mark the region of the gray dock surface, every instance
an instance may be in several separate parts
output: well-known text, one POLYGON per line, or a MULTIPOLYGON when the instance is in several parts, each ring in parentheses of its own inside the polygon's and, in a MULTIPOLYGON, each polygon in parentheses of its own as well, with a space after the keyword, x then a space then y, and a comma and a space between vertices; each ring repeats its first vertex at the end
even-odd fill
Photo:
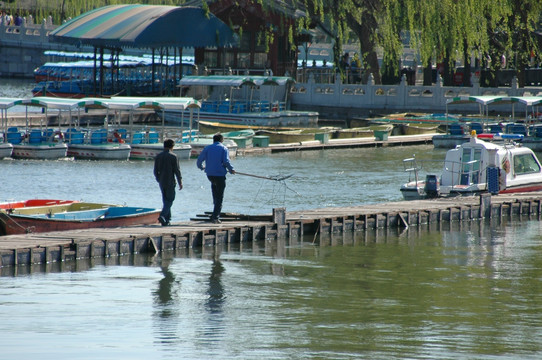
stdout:
POLYGON ((267 240, 271 241, 279 238, 302 239, 305 234, 326 234, 382 228, 404 228, 437 222, 474 221, 506 217, 523 216, 535 217, 540 220, 542 209, 542 192, 533 192, 493 196, 486 194, 476 196, 393 202, 345 207, 335 207, 289 212, 284 209, 273 209, 273 214, 253 215, 232 214, 226 216, 221 224, 213 224, 207 221, 195 220, 174 223, 170 226, 151 225, 116 228, 92 229, 7 236, 0 236, 0 267, 27 264, 46 263, 84 258, 118 256, 128 254, 211 246, 222 244, 267 240))

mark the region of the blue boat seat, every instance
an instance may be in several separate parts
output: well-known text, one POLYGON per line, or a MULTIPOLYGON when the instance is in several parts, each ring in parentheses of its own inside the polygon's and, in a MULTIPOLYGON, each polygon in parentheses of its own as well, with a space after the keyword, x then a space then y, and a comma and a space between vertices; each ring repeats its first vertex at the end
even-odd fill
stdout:
POLYGON ((482 123, 474 122, 472 123, 470 123, 470 128, 471 132, 472 130, 476 131, 477 134, 482 134, 484 132, 482 123))
POLYGON ((101 144, 107 142, 107 133, 105 129, 98 129, 100 130, 93 131, 91 134, 91 144, 101 144))
POLYGON ((218 112, 223 113, 229 113, 230 111, 230 106, 229 102, 225 102, 218 105, 218 112))
POLYGON ((66 137, 67 141, 71 144, 82 144, 84 141, 84 133, 81 131, 72 131, 68 133, 67 132, 66 137))
POLYGON ((261 101, 260 104, 260 111, 263 112, 267 112, 271 110, 270 103, 269 101, 261 101))
POLYGON ((23 139, 23 135, 22 134, 17 127, 9 127, 6 136, 7 143, 8 142, 12 144, 19 144, 21 143, 23 139))
POLYGON ((493 134, 502 133, 503 131, 502 126, 499 124, 490 124, 489 126, 489 130, 491 134, 493 134))
POLYGON ((145 134, 141 132, 137 132, 133 134, 131 143, 134 144, 141 144, 143 142, 144 136, 145 134))
POLYGON ((460 124, 451 124, 449 130, 450 135, 464 135, 464 131, 462 125, 460 124))
POLYGON ((508 134, 520 134, 526 136, 527 136, 527 129, 526 125, 522 124, 508 124, 506 128, 508 134))
POLYGON ((148 137, 148 143, 151 144, 155 144, 159 142, 159 133, 157 132, 149 132, 148 137))
POLYGON ((201 107, 201 111, 208 112, 215 112, 216 110, 216 104, 212 102, 203 102, 201 107))
POLYGON ((534 126, 533 131, 533 135, 536 137, 542 137, 542 126, 534 126))
POLYGON ((238 102, 239 103, 235 103, 233 107, 233 111, 231 112, 237 113, 241 113, 246 112, 246 103, 238 102))
POLYGON ((50 128, 46 128, 43 134, 44 141, 52 141, 55 134, 55 130, 50 128))
POLYGON ((29 143, 33 144, 37 144, 42 142, 42 132, 39 130, 34 129, 30 131, 29 138, 29 143))

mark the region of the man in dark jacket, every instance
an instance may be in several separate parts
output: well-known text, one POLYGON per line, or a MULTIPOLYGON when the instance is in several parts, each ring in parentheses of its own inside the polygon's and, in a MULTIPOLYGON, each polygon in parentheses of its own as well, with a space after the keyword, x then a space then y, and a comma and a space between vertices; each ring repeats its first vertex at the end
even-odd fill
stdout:
POLYGON ((163 207, 158 220, 159 220, 163 227, 170 224, 171 214, 171 207, 175 198, 175 191, 176 179, 179 186, 179 190, 182 190, 183 186, 179 163, 177 156, 172 151, 175 144, 174 140, 170 139, 166 139, 164 142, 164 151, 156 156, 154 164, 154 175, 161 189, 163 203, 163 207))

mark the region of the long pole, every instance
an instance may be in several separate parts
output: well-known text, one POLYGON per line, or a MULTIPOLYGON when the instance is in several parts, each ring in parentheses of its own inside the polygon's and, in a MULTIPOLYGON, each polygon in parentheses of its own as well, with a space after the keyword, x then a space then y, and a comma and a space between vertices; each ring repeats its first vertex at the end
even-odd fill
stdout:
POLYGON ((236 174, 253 177, 263 179, 276 181, 280 181, 290 177, 292 176, 290 175, 279 178, 266 176, 263 176, 236 171, 235 174, 236 174))

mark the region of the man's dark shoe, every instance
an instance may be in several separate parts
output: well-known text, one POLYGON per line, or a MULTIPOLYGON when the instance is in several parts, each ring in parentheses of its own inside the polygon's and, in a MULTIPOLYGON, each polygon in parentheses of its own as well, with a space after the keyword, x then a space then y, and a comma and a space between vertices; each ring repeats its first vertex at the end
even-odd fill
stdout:
POLYGON ((210 221, 214 224, 218 224, 222 223, 222 221, 218 219, 213 219, 210 221))
POLYGON ((168 221, 162 216, 161 215, 158 219, 158 220, 161 224, 162 226, 166 226, 168 223, 168 221))

